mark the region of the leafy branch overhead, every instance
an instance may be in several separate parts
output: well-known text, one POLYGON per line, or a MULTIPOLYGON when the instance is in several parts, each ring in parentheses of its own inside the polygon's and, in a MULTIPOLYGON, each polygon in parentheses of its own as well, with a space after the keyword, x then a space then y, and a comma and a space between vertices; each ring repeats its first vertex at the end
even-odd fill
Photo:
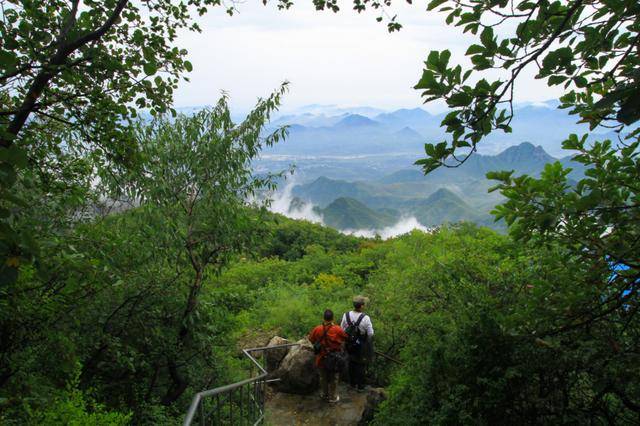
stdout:
MULTIPOLYGON (((189 7, 183 2, 159 1, 134 2, 126 0, 90 0, 12 1, 2 0, 0 26, 0 198, 5 230, 0 238, 0 251, 3 261, 0 267, 0 282, 8 271, 4 259, 11 259, 12 264, 34 253, 25 242, 28 236, 18 234, 11 223, 22 208, 21 199, 14 186, 19 174, 34 170, 48 177, 49 182, 56 180, 52 167, 45 166, 43 158, 62 167, 67 158, 88 161, 103 179, 117 175, 120 168, 133 169, 139 161, 137 150, 128 120, 136 117, 139 109, 148 108, 153 115, 170 111, 173 93, 184 73, 191 71, 192 65, 186 58, 187 51, 175 45, 178 29, 200 30, 192 17, 194 10, 202 14, 207 7, 219 4, 217 0, 190 0, 189 7)), ((68 184, 63 178, 56 181, 60 184, 68 184)))
POLYGON ((422 76, 415 88, 421 90, 426 101, 443 100, 451 110, 441 122, 450 136, 449 141, 425 145, 426 158, 416 161, 427 173, 441 167, 459 167, 476 151, 479 143, 493 131, 511 132, 515 87, 528 67, 549 86, 561 86, 560 108, 567 109, 592 130, 600 128, 617 136, 615 143, 609 140, 594 141, 599 135, 568 135, 562 147, 573 154, 572 160, 585 166, 585 176, 577 182, 569 179, 570 168, 565 169, 559 162, 548 164, 540 176, 514 176, 514 171, 493 171, 486 176, 499 182, 492 190, 499 190, 507 200, 493 210, 496 220, 505 220, 514 239, 548 247, 564 247, 568 257, 578 259, 585 264, 626 269, 625 274, 616 274, 592 284, 604 288, 597 309, 587 309, 570 320, 583 325, 607 318, 625 309, 637 297, 640 274, 640 193, 639 128, 635 124, 640 118, 640 5, 636 0, 570 1, 454 1, 432 0, 427 9, 446 13, 446 23, 479 36, 479 43, 470 45, 465 53, 472 65, 470 69, 450 64, 450 51, 433 51, 428 56, 422 76), (501 78, 490 79, 485 75, 497 73, 501 78))
POLYGON ((592 130, 600 126, 620 131, 640 119, 640 36, 640 7, 636 1, 623 0, 587 2, 580 0, 566 2, 543 0, 536 1, 522 0, 458 1, 432 0, 427 9, 446 13, 446 23, 461 28, 463 32, 479 35, 479 42, 468 47, 466 54, 472 65, 467 71, 460 65, 451 65, 449 51, 432 51, 428 56, 422 76, 414 88, 422 91, 425 102, 442 99, 452 111, 441 122, 451 136, 449 141, 425 145, 426 158, 417 162, 428 172, 441 166, 457 167, 476 150, 481 140, 493 131, 510 132, 513 115, 514 90, 525 69, 532 68, 537 79, 544 79, 549 86, 562 86, 561 106, 580 116, 579 120, 588 124, 592 130), (502 76, 495 79, 483 77, 483 73, 502 76))
MULTIPOLYGON (((484 137, 495 131, 511 132, 514 93, 525 69, 530 69, 549 86, 561 86, 560 106, 576 116, 576 120, 588 124, 591 130, 599 128, 617 134, 617 142, 591 140, 598 135, 569 135, 562 146, 574 154, 573 160, 585 166, 586 176, 577 182, 568 180, 570 169, 565 169, 558 163, 548 165, 540 176, 513 176, 513 171, 495 171, 486 176, 499 182, 492 190, 499 190, 507 200, 492 211, 497 219, 507 222, 514 239, 546 245, 560 245, 589 264, 607 261, 632 269, 626 276, 618 275, 613 285, 631 299, 637 292, 640 209, 640 163, 638 157, 640 131, 635 124, 640 118, 640 3, 626 0, 582 1, 457 1, 432 0, 427 9, 446 13, 446 22, 479 37, 479 42, 468 47, 466 55, 471 63, 470 70, 450 63, 450 51, 432 51, 428 56, 422 76, 415 88, 421 90, 426 102, 443 99, 451 110, 441 122, 450 136, 450 141, 425 144, 426 158, 416 161, 427 173, 441 167, 458 167, 474 154, 484 137), (487 76, 497 74, 501 77, 492 79, 487 76)), ((610 301, 614 311, 622 308, 628 299, 613 297, 610 301)), ((600 314, 590 312, 592 319, 600 314)))

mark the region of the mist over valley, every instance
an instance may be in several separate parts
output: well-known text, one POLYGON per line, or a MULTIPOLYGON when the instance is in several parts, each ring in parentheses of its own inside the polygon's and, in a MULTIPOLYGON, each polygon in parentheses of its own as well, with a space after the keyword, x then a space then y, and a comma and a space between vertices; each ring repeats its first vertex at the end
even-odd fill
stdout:
POLYGON ((428 231, 445 223, 470 222, 502 231, 506 228, 503 222, 495 222, 490 212, 504 198, 497 192, 488 192, 495 183, 486 178, 487 171, 514 170, 516 175, 525 174, 538 176, 546 164, 558 161, 573 168, 569 178, 573 181, 580 179, 584 172, 582 165, 571 161, 571 152, 559 150, 561 140, 567 133, 585 131, 584 126, 577 125, 572 117, 550 103, 520 105, 513 133, 494 136, 482 144, 483 148, 458 168, 442 167, 426 176, 414 162, 423 156, 423 144, 445 137, 439 126, 442 116, 431 114, 420 108, 384 112, 374 107, 340 108, 335 106, 311 105, 277 117, 270 124, 271 132, 279 126, 288 126, 288 136, 284 141, 266 149, 254 165, 256 173, 276 173, 293 167, 295 172, 279 182, 278 190, 272 194, 271 210, 289 217, 323 224, 349 234, 388 238, 417 229, 428 231), (542 122, 556 124, 541 126, 542 122))

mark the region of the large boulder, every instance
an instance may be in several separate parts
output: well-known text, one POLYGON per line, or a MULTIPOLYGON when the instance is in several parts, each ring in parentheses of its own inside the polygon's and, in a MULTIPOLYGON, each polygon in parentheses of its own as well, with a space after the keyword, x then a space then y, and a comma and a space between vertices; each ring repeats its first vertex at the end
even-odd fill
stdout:
MULTIPOLYGON (((281 362, 288 352, 291 347, 286 347, 282 348, 278 348, 265 351, 265 355, 266 367, 267 372, 272 373, 276 371, 279 367, 281 362)), ((268 343, 267 347, 277 346, 290 343, 287 339, 278 336, 274 336, 268 343)))
POLYGON ((319 380, 318 373, 315 364, 315 356, 311 342, 306 338, 297 342, 299 346, 293 346, 282 360, 278 369, 273 375, 281 380, 276 383, 276 389, 281 392, 305 395, 312 393, 318 388, 319 380))

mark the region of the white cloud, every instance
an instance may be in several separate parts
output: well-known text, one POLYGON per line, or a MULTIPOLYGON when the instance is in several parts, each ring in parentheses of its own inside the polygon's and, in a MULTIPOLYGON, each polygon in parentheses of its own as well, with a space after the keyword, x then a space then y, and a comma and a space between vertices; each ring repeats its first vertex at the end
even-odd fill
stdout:
POLYGON ((408 233, 416 229, 428 233, 433 231, 431 229, 419 223, 415 217, 409 217, 407 218, 401 218, 395 225, 384 228, 380 230, 363 229, 357 230, 348 230, 342 231, 343 233, 363 237, 372 238, 379 236, 384 240, 408 233))
MULTIPOLYGON (((176 106, 211 104, 218 98, 221 90, 230 91, 234 108, 245 110, 253 105, 257 97, 266 95, 284 80, 291 80, 291 90, 285 99, 285 107, 296 107, 311 103, 350 105, 370 105, 383 108, 414 107, 423 104, 419 94, 412 87, 420 77, 424 61, 430 49, 452 49, 452 61, 466 63, 463 53, 475 36, 463 34, 460 28, 445 26, 443 15, 425 11, 423 6, 395 3, 389 10, 397 14, 404 27, 400 32, 389 34, 384 24, 375 21, 376 12, 358 14, 351 10, 348 3, 343 3, 344 10, 337 13, 315 11, 310 1, 298 2, 289 11, 278 11, 273 3, 264 7, 259 0, 238 5, 239 13, 232 17, 226 15, 223 8, 215 8, 199 20, 203 33, 182 33, 178 43, 189 50, 194 69, 190 76, 191 82, 182 84, 176 94, 176 106)), ((517 89, 518 101, 541 101, 554 97, 554 93, 529 73, 517 89)), ((440 110, 442 106, 426 106, 440 110)))
MULTIPOLYGON (((313 203, 303 203, 292 206, 293 197, 291 192, 296 183, 292 180, 287 183, 283 189, 271 195, 271 202, 269 206, 270 211, 281 214, 292 219, 305 220, 326 226, 323 221, 323 217, 315 211, 313 203)), ((416 229, 425 232, 431 232, 431 229, 419 223, 415 217, 402 217, 396 224, 379 230, 373 229, 341 230, 344 234, 370 238, 378 236, 384 240, 408 233, 416 229)))
POLYGON ((283 189, 275 193, 271 197, 271 202, 269 208, 270 211, 281 214, 292 219, 307 220, 314 223, 322 224, 323 222, 322 216, 315 212, 311 203, 305 203, 301 205, 292 207, 291 203, 293 202, 292 190, 295 182, 292 180, 287 183, 283 189))

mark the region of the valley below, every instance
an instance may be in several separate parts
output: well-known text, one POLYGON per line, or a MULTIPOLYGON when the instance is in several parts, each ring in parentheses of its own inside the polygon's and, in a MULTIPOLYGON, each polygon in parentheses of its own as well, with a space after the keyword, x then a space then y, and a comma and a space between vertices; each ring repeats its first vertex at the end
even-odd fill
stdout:
POLYGON ((557 161, 574 169, 569 178, 576 181, 585 173, 580 164, 571 161, 570 157, 558 159, 551 156, 541 147, 526 142, 509 148, 495 156, 476 154, 458 168, 442 168, 428 175, 410 162, 418 157, 405 155, 369 156, 364 155, 356 158, 315 158, 292 156, 284 158, 263 157, 258 161, 262 171, 277 172, 294 163, 296 167, 294 173, 280 180, 278 190, 269 195, 272 199, 271 210, 289 217, 323 224, 347 233, 363 236, 391 237, 417 228, 425 231, 444 224, 465 221, 502 231, 506 228, 503 222, 495 222, 490 211, 504 199, 498 192, 489 192, 495 183, 486 178, 486 173, 492 171, 513 170, 516 175, 526 174, 538 177, 546 165, 557 161))
POLYGON ((438 122, 443 118, 418 108, 386 112, 370 107, 340 109, 330 106, 311 106, 300 109, 297 113, 280 116, 271 123, 271 132, 279 126, 288 126, 288 136, 284 141, 266 149, 253 164, 255 173, 264 175, 293 169, 278 181, 278 190, 270 194, 272 211, 296 219, 302 219, 328 226, 346 233, 360 236, 389 238, 416 229, 428 231, 442 225, 466 221, 502 232, 506 229, 504 222, 494 220, 491 210, 504 199, 498 192, 489 191, 496 183, 487 179, 486 174, 492 171, 514 171, 514 175, 539 176, 546 165, 558 161, 574 170, 568 175, 572 182, 579 180, 584 174, 584 166, 571 160, 571 152, 557 149, 560 135, 556 135, 552 126, 538 126, 538 122, 552 122, 577 132, 583 130, 570 116, 551 104, 521 106, 511 134, 493 136, 484 142, 479 151, 458 167, 442 167, 427 175, 414 163, 423 156, 423 144, 443 136, 438 122), (550 147, 553 155, 544 147, 550 147))

